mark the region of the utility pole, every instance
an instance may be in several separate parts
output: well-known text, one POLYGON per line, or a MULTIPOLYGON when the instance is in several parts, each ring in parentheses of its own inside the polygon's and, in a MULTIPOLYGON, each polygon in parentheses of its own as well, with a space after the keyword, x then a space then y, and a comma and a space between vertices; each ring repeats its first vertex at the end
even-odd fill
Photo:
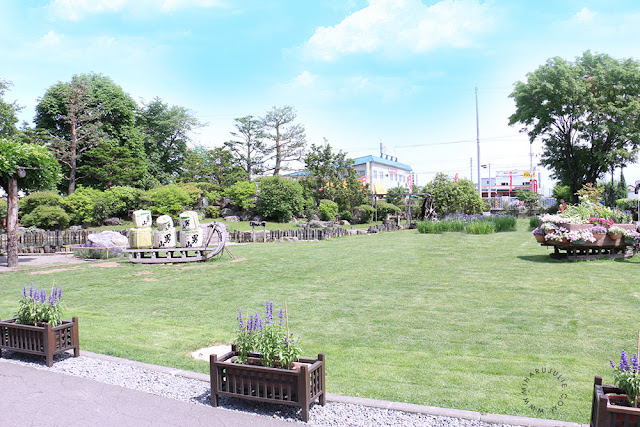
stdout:
POLYGON ((478 101, 478 89, 476 85, 475 90, 476 113, 477 140, 477 168, 478 186, 478 190, 481 197, 482 195, 481 183, 480 172, 480 151, 479 128, 479 124, 478 101))
POLYGON ((534 188, 533 183, 534 183, 533 162, 533 157, 532 146, 533 142, 531 140, 530 143, 530 166, 529 170, 530 178, 530 190, 532 194, 534 192, 534 188))
POLYGON ((471 156, 470 161, 470 179, 472 182, 473 178, 473 161, 471 156))

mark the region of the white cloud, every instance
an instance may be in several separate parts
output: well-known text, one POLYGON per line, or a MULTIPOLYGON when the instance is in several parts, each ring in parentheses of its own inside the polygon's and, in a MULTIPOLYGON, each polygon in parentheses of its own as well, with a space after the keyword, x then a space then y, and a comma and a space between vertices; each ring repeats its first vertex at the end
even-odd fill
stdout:
POLYGON ((307 87, 312 86, 315 81, 316 81, 318 76, 310 73, 309 71, 305 70, 294 79, 290 84, 290 86, 295 87, 307 87))
POLYGON ((492 29, 495 18, 495 11, 486 3, 482 3, 478 0, 443 0, 431 6, 424 5, 421 0, 370 0, 368 6, 348 16, 337 25, 328 27, 319 27, 305 45, 307 52, 314 58, 326 61, 330 61, 345 55, 360 53, 371 53, 380 51, 396 55, 403 52, 414 53, 421 53, 442 47, 466 47, 472 45, 475 36, 492 29))
POLYGON ((585 7, 580 11, 576 13, 572 19, 574 22, 583 23, 591 23, 596 15, 598 14, 594 12, 585 7))
POLYGON ((53 47, 59 45, 61 41, 61 36, 51 29, 49 32, 40 38, 40 45, 49 47, 53 47))
POLYGON ((67 20, 78 21, 88 15, 108 13, 116 13, 135 10, 149 12, 154 10, 164 13, 185 9, 204 8, 223 7, 225 4, 224 0, 53 0, 49 7, 54 16, 67 20))

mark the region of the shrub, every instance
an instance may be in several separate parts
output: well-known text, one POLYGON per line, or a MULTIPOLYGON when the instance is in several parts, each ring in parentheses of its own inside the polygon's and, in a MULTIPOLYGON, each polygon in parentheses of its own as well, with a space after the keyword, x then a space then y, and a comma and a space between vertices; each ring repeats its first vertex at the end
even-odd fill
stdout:
POLYGON ((255 208, 255 198, 257 189, 255 184, 247 181, 238 181, 224 191, 224 195, 233 201, 233 205, 234 205, 243 210, 251 210, 255 208))
POLYGON ((496 232, 495 224, 491 221, 478 221, 467 224, 465 227, 465 232, 469 234, 490 234, 496 232))
POLYGON ((170 185, 168 186, 158 187, 148 191, 147 194, 150 200, 150 209, 154 215, 164 215, 177 216, 183 211, 192 209, 192 197, 186 190, 176 185, 170 185))
POLYGON ((29 227, 33 226, 49 230, 56 229, 64 229, 69 223, 70 219, 68 214, 61 207, 57 206, 41 205, 32 210, 29 214, 23 216, 21 220, 22 225, 29 227))
POLYGON ((39 192, 33 193, 19 200, 18 204, 19 216, 21 217, 30 213, 39 206, 53 206, 62 208, 64 205, 64 201, 63 197, 53 192, 39 192))
POLYGON ((437 222, 438 229, 442 232, 446 231, 447 232, 459 232, 464 230, 465 226, 465 221, 460 218, 453 218, 449 219, 445 219, 437 222))
POLYGON ((387 215, 394 215, 401 211, 401 209, 395 205, 385 202, 378 202, 377 206, 378 218, 379 219, 383 219, 387 217, 387 215))
POLYGON ((0 200, 0 218, 4 218, 7 216, 8 212, 8 205, 6 201, 2 200, 0 200))
POLYGON ((417 224, 417 229, 419 233, 426 234, 439 234, 443 232, 442 227, 439 222, 423 221, 418 221, 417 224))
POLYGON ((318 213, 321 220, 326 221, 334 221, 338 213, 338 204, 330 200, 325 199, 321 199, 318 208, 318 213))
POLYGON ((219 218, 221 215, 221 209, 215 206, 210 206, 205 209, 205 216, 208 218, 219 218))
POLYGON ((193 207, 197 204, 199 198, 203 195, 203 191, 199 188, 193 184, 189 183, 185 183, 183 184, 179 184, 179 187, 186 191, 190 197, 190 201, 187 204, 188 206, 193 207))
POLYGON ((198 182, 194 183, 189 183, 202 191, 201 195, 207 198, 207 201, 211 204, 221 199, 223 191, 222 187, 218 183, 202 182, 198 182))
POLYGON ((95 203, 94 208, 94 217, 97 223, 101 223, 104 219, 112 217, 127 218, 129 215, 129 211, 145 208, 149 208, 151 203, 148 193, 141 189, 127 186, 114 186, 109 189, 104 191, 95 203))
POLYGON ((388 190, 386 197, 386 202, 394 205, 398 206, 403 202, 406 197, 406 194, 410 191, 405 187, 393 187, 388 190))
POLYGON ((303 197, 303 189, 299 182, 277 176, 264 178, 259 181, 260 188, 260 192, 257 199, 256 210, 259 214, 268 219, 284 222, 288 221, 302 212, 305 201, 303 197))
POLYGON ((351 221, 353 217, 351 213, 348 211, 343 211, 339 213, 341 221, 342 220, 351 221))
POLYGON ((534 216, 530 218, 529 223, 529 227, 532 229, 534 229, 538 227, 539 225, 540 219, 539 221, 539 216, 534 216))
MULTIPOLYGON (((496 232, 499 232, 509 230, 515 230, 516 225, 517 221, 516 221, 515 217, 508 215, 497 215, 484 218, 480 221, 485 221, 493 223, 496 232)), ((536 226, 537 228, 537 221, 536 226)))
POLYGON ((616 205, 620 210, 627 211, 631 212, 633 218, 637 218, 638 210, 638 199, 634 198, 625 198, 616 200, 616 205))
POLYGON ((372 206, 365 204, 355 207, 355 216, 358 220, 359 223, 367 223, 372 222, 373 216, 376 211, 372 206))
POLYGON ((64 206, 65 210, 69 215, 71 225, 72 224, 94 223, 97 222, 94 215, 96 201, 100 200, 103 194, 102 191, 91 188, 79 186, 73 193, 64 199, 64 206))

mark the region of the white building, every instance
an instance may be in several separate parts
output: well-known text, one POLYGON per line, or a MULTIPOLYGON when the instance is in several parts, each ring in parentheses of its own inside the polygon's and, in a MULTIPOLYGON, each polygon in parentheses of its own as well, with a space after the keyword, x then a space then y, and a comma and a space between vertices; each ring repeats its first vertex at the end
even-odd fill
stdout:
POLYGON ((353 167, 356 171, 363 181, 363 184, 367 185, 373 194, 381 195, 386 194, 389 188, 398 187, 410 188, 414 185, 417 185, 411 166, 398 162, 396 158, 387 155, 380 157, 370 155, 354 159, 353 167))

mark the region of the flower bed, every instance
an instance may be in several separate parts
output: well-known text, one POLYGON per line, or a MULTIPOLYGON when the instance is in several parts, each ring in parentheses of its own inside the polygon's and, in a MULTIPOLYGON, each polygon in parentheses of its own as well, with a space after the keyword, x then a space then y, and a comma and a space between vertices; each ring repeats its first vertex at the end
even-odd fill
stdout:
POLYGON ((613 426, 640 427, 640 408, 635 408, 627 406, 623 406, 624 402, 628 402, 621 389, 610 385, 603 385, 601 376, 595 376, 590 425, 592 427, 605 427, 613 426))
MULTIPOLYGON (((326 401, 325 384, 325 367, 324 354, 319 354, 317 359, 302 358, 294 365, 294 369, 285 369, 249 364, 234 363, 236 358, 239 354, 234 344, 232 351, 222 356, 218 359, 217 355, 210 355, 211 406, 218 406, 218 396, 222 395, 265 402, 297 406, 302 409, 302 421, 308 421, 310 405, 317 400, 324 406, 326 401)), ((256 353, 249 353, 247 357, 260 359, 262 354, 256 353)))

